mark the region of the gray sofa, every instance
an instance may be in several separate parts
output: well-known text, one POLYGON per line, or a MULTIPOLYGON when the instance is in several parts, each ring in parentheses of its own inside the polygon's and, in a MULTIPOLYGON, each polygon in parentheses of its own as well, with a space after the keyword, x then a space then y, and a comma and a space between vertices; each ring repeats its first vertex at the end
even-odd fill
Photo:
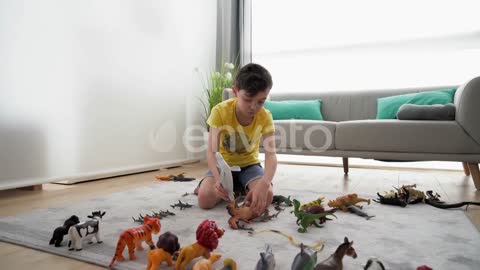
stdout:
MULTIPOLYGON (((348 157, 395 161, 457 161, 463 163, 465 175, 471 175, 477 190, 480 190, 480 176, 478 164, 480 159, 480 76, 460 86, 450 86, 397 89, 304 93, 297 92, 287 93, 275 93, 274 88, 270 94, 270 100, 276 101, 287 100, 300 100, 323 99, 321 110, 324 121, 308 120, 275 120, 277 147, 277 153, 288 154, 315 155, 343 157, 344 173, 348 174, 348 157), (454 103, 456 107, 455 121, 376 120, 377 98, 402 94, 438 90, 447 88, 457 88, 454 98, 454 103)), ((232 97, 231 89, 226 89, 223 94, 223 100, 232 97)))

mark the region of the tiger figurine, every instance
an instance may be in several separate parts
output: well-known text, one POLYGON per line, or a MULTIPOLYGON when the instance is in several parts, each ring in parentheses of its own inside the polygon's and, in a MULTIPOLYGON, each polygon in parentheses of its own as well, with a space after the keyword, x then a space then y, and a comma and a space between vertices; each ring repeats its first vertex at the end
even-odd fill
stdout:
POLYGON ((132 228, 125 230, 120 236, 117 245, 115 253, 109 265, 111 269, 116 260, 120 261, 124 261, 125 259, 122 254, 126 245, 128 247, 129 259, 134 260, 136 259, 135 252, 135 248, 139 250, 143 250, 142 243, 144 240, 150 247, 154 247, 154 243, 152 241, 152 233, 155 234, 159 233, 161 228, 160 220, 149 216, 145 216, 144 220, 144 224, 140 227, 132 228))

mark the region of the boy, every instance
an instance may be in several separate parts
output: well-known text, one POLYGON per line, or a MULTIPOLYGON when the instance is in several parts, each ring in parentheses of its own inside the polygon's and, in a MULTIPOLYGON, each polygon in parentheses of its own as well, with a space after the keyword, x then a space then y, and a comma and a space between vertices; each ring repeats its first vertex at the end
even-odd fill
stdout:
POLYGON ((228 201, 227 191, 223 188, 216 164, 215 152, 220 152, 229 166, 240 166, 241 172, 233 172, 234 185, 248 192, 244 201, 249 204, 253 212, 259 215, 271 204, 273 198, 272 185, 272 180, 276 170, 277 163, 274 136, 274 128, 271 113, 264 109, 263 105, 272 87, 272 79, 270 73, 261 65, 250 63, 240 69, 234 81, 233 91, 235 98, 224 101, 213 108, 207 122, 210 127, 208 144, 207 157, 209 171, 205 179, 198 186, 198 203, 200 208, 207 209, 212 208, 219 203, 222 199, 228 201), (263 135, 263 146, 265 150, 265 172, 261 166, 258 158, 260 139, 263 135))

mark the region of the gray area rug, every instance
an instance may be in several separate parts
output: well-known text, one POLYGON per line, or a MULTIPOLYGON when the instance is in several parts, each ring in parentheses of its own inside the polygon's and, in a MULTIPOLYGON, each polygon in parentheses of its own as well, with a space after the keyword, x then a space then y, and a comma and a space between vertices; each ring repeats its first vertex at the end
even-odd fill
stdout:
MULTIPOLYGON (((198 224, 205 219, 213 219, 226 231, 216 251, 222 254, 224 258, 230 257, 235 259, 240 269, 254 269, 260 252, 264 250, 266 242, 271 245, 277 262, 277 269, 289 269, 298 249, 290 244, 285 238, 275 234, 267 233, 251 236, 245 231, 234 231, 229 228, 227 222, 229 216, 223 204, 212 210, 201 210, 196 205, 196 195, 182 196, 185 192, 191 192, 196 185, 197 181, 188 183, 170 182, 159 182, 150 186, 97 198, 59 208, 42 209, 25 214, 0 219, 0 240, 73 258, 104 266, 108 265, 113 255, 119 234, 126 228, 139 226, 131 219, 141 213, 146 214, 152 211, 172 210, 176 215, 161 220, 162 232, 170 231, 178 235, 181 245, 187 245, 195 242, 195 231, 198 224), (54 229, 72 214, 78 215, 82 221, 93 210, 101 210, 107 212, 101 225, 103 243, 85 244, 83 251, 68 251, 66 246, 57 248, 47 245, 54 229), (169 207, 179 199, 195 206, 182 211, 169 207)), ((319 241, 325 241, 326 245, 324 251, 318 255, 320 261, 329 256, 346 236, 353 242, 358 255, 356 260, 346 256, 344 260, 345 269, 361 269, 369 257, 376 257, 383 261, 388 269, 416 269, 417 266, 425 264, 435 269, 480 269, 480 234, 465 215, 463 209, 449 210, 437 209, 427 205, 412 205, 405 208, 381 205, 373 203, 363 208, 368 212, 377 216, 369 220, 347 213, 337 213, 338 218, 328 222, 324 228, 310 228, 306 234, 298 234, 295 218, 288 208, 271 222, 250 224, 255 230, 274 229, 293 235, 299 241, 309 244, 319 241)), ((278 182, 274 190, 276 194, 292 195, 304 203, 324 195, 329 201, 343 194, 312 192, 321 189, 321 181, 311 181, 307 184, 290 180, 278 182)), ((139 251, 137 261, 116 262, 115 269, 146 269, 146 251, 139 251)), ((165 264, 159 269, 168 269, 165 264)), ((215 266, 220 267, 221 262, 217 262, 215 266)), ((154 236, 155 243, 158 236, 154 236)), ((374 196, 361 196, 369 198, 374 196)))

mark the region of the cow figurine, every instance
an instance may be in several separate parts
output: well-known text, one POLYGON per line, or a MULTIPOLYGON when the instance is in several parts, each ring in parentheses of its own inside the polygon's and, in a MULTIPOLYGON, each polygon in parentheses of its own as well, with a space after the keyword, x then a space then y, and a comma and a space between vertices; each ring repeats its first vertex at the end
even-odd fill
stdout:
POLYGON ((78 251, 82 250, 82 246, 83 240, 88 240, 90 244, 92 242, 91 240, 94 236, 99 244, 103 242, 100 240, 100 235, 99 224, 102 218, 105 214, 105 212, 98 211, 94 211, 91 215, 88 216, 91 220, 72 226, 70 228, 68 232, 69 234, 70 240, 68 244, 69 250, 74 250, 78 251))

